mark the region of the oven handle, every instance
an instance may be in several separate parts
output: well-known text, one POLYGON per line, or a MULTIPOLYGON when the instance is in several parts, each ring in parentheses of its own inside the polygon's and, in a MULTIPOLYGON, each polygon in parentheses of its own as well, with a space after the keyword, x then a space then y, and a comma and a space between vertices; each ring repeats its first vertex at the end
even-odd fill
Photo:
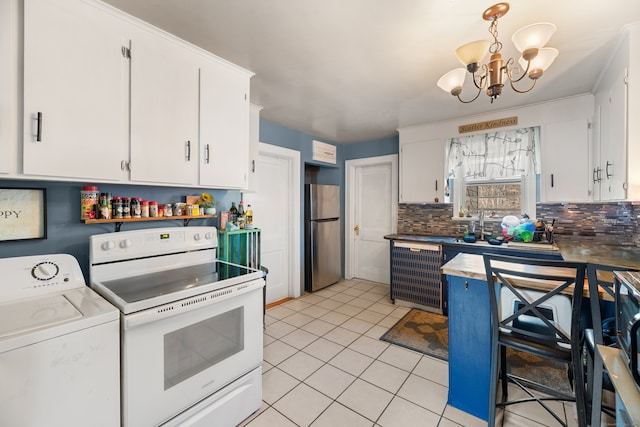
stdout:
POLYGON ((250 292, 261 290, 265 285, 265 281, 263 277, 249 282, 209 292, 157 307, 139 312, 123 316, 123 328, 125 331, 143 325, 199 309, 223 301, 241 296, 250 292))

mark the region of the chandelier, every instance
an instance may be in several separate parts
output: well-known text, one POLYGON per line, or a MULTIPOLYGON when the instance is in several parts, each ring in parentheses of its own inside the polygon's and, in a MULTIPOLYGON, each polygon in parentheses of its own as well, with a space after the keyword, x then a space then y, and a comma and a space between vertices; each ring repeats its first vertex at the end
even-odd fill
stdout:
POLYGON ((509 58, 505 63, 500 52, 503 45, 498 39, 498 19, 505 15, 509 10, 509 3, 498 3, 485 10, 483 14, 483 19, 491 22, 488 30, 493 37, 493 42, 485 40, 479 40, 465 44, 456 50, 456 56, 467 68, 457 68, 445 74, 438 80, 437 85, 442 89, 450 93, 464 103, 470 103, 478 98, 483 89, 491 99, 491 103, 501 95, 504 85, 508 79, 513 90, 519 93, 529 92, 535 85, 537 81, 558 55, 558 50, 550 47, 544 47, 556 29, 556 25, 549 23, 538 23, 525 26, 513 34, 512 40, 516 48, 522 55, 519 59, 519 65, 515 65, 515 59, 509 58), (464 100, 460 97, 467 70, 471 74, 473 82, 478 91, 472 99, 464 100), (521 81, 527 75, 532 82, 529 88, 525 90, 518 89, 515 84, 521 81), (488 52, 491 53, 488 64, 479 65, 488 52))

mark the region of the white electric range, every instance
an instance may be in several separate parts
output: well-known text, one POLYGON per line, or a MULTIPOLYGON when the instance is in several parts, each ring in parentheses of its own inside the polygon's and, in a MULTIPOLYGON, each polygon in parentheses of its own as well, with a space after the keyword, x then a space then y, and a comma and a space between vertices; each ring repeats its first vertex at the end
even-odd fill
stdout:
POLYGON ((264 275, 261 271, 217 260, 217 229, 213 227, 170 227, 101 234, 90 237, 90 264, 91 286, 121 311, 122 365, 122 422, 124 426, 171 425, 234 426, 260 407, 262 398, 261 383, 264 275))

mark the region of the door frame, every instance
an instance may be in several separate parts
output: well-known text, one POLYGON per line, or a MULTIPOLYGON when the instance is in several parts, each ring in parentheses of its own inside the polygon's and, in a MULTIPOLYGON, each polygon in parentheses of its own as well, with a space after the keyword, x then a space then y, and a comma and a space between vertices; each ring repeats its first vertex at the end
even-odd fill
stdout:
POLYGON ((346 175, 345 173, 345 279, 351 279, 354 277, 355 265, 355 234, 353 229, 355 225, 356 199, 357 201, 355 184, 356 171, 359 167, 382 165, 391 165, 392 192, 391 196, 392 204, 391 208, 392 233, 397 232, 398 198, 398 154, 389 155, 349 160, 345 162, 346 175))
POLYGON ((288 263, 289 273, 288 296, 295 299, 301 295, 301 277, 300 260, 302 256, 301 251, 301 198, 299 189, 301 180, 300 157, 300 152, 295 150, 290 149, 270 144, 258 142, 258 155, 265 155, 271 157, 275 157, 287 161, 289 170, 288 197, 291 202, 287 209, 282 213, 289 219, 289 246, 290 250, 288 263))

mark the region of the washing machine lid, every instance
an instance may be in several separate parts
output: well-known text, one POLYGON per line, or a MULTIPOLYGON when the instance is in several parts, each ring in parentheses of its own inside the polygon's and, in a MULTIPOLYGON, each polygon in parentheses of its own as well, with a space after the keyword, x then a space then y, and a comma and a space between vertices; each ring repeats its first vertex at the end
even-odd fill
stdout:
POLYGON ((12 350, 56 338, 85 329, 111 322, 119 322, 119 310, 87 286, 81 288, 73 289, 68 291, 8 302, 0 304, 0 354, 12 350))
POLYGON ((53 294, 43 297, 16 302, 0 304, 0 338, 6 337, 56 325, 68 321, 81 318, 83 314, 75 308, 63 294, 53 294))

